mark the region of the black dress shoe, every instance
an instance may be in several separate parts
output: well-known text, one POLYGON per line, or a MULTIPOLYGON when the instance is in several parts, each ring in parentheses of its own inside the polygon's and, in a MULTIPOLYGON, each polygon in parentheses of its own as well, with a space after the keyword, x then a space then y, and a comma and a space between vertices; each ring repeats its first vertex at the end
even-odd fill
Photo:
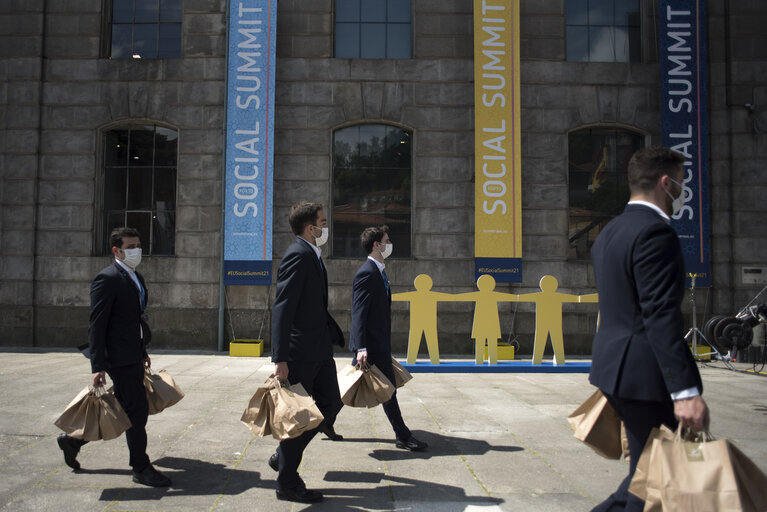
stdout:
POLYGON ((152 487, 167 487, 171 485, 171 480, 167 477, 158 471, 150 464, 145 469, 140 472, 133 472, 133 481, 140 484, 152 487))
POLYGON ((319 427, 320 432, 322 432, 328 438, 333 441, 339 441, 343 439, 342 435, 336 433, 333 426, 325 425, 324 424, 319 427))
POLYGON ((279 457, 277 453, 273 453, 268 460, 268 464, 270 468, 271 468, 275 471, 279 471, 279 457))
POLYGON ((276 490, 276 496, 278 500, 289 501, 303 503, 312 503, 320 501, 323 499, 323 495, 318 491, 306 489, 305 485, 301 482, 295 487, 291 489, 287 489, 283 490, 279 489, 276 490))
POLYGON ((58 434, 57 441, 58 445, 63 452, 65 463, 74 470, 80 470, 80 465, 76 458, 79 452, 82 442, 65 434, 58 434))
POLYGON ((422 451, 428 447, 427 443, 418 440, 411 435, 406 441, 402 441, 398 439, 396 442, 396 447, 399 448, 406 449, 410 451, 422 451))

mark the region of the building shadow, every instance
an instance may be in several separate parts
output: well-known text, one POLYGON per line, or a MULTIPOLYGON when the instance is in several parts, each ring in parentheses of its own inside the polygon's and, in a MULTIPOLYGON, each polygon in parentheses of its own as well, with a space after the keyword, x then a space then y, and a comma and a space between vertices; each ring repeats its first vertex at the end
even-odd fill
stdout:
MULTIPOLYGON (((261 479, 259 472, 228 468, 224 464, 207 462, 193 459, 170 457, 165 457, 153 461, 153 465, 161 470, 172 469, 166 474, 174 482, 170 488, 154 488, 141 486, 133 487, 121 487, 104 489, 100 497, 101 501, 153 500, 168 496, 225 495, 238 495, 254 487, 273 489, 275 484, 273 475, 267 480, 261 479)), ((116 470, 89 470, 90 473, 103 473, 116 472, 116 470)))

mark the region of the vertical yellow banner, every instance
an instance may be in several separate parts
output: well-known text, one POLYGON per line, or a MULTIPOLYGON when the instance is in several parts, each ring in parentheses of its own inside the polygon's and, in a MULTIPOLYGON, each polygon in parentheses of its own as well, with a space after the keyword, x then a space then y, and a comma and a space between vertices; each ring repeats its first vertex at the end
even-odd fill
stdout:
POLYGON ((475 279, 484 274, 492 275, 497 282, 521 282, 522 241, 521 222, 521 160, 519 38, 519 0, 474 0, 474 70, 475 92, 475 279))

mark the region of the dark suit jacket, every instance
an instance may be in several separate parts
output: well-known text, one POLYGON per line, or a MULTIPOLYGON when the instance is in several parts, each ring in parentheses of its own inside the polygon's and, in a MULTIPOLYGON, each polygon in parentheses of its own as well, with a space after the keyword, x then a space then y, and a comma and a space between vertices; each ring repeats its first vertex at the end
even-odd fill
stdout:
MULTIPOLYGON (((114 262, 102 270, 92 281, 90 290, 91 308, 89 331, 89 347, 91 358, 91 365, 93 373, 111 368, 140 363, 146 357, 145 344, 141 334, 141 316, 143 312, 140 302, 140 296, 136 286, 127 272, 118 263, 114 262)), ((143 277, 137 272, 136 274, 145 292, 148 301, 148 293, 143 277)))
POLYGON ((353 280, 352 301, 352 318, 350 334, 350 349, 355 352, 364 347, 370 352, 391 352, 391 295, 386 289, 382 275, 375 263, 368 258, 358 270, 353 280))
POLYGON ((658 213, 646 206, 629 204, 623 213, 611 221, 600 233, 591 250, 599 301, 600 323, 593 345, 590 381, 605 393, 623 398, 643 400, 668 401, 670 393, 696 386, 702 392, 701 378, 691 353, 683 337, 684 333, 681 303, 684 292, 684 265, 680 243, 675 232, 658 213))
POLYGON ((297 237, 287 249, 278 269, 276 295, 272 311, 272 362, 307 361, 322 361, 333 357, 333 343, 343 346, 343 335, 337 324, 327 311, 328 303, 328 288, 326 271, 314 251, 307 242, 297 237))

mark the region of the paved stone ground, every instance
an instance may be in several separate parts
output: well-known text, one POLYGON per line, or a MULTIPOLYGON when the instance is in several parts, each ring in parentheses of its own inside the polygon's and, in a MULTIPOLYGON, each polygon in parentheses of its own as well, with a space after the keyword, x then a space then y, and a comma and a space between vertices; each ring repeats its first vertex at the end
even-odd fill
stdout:
MULTIPOLYGON (((565 417, 593 391, 584 374, 419 374, 398 393, 405 420, 417 436, 431 445, 427 452, 414 454, 394 448, 393 433, 381 409, 343 409, 335 426, 345 441, 335 443, 317 436, 305 454, 301 473, 308 486, 323 491, 326 501, 310 506, 278 502, 273 491, 275 475, 265 462, 277 445, 275 439, 254 437, 238 420, 248 400, 272 370, 267 358, 232 358, 221 354, 153 353, 154 370, 167 369, 187 394, 180 403, 148 420, 149 454, 155 465, 174 480, 170 489, 150 489, 132 483, 123 439, 86 444, 79 458, 84 470, 74 473, 65 464, 54 439, 59 432, 53 423, 67 403, 89 380, 89 365, 81 355, 70 352, 16 352, 6 348, 0 355, 0 511, 242 511, 246 510, 411 511, 586 511, 610 494, 626 474, 626 462, 604 460, 573 438, 565 417)), ((763 470, 767 472, 767 379, 763 376, 725 370, 720 363, 702 369, 707 399, 712 410, 712 434, 731 439, 763 470)), ((338 366, 349 363, 347 358, 338 358, 338 366)))

